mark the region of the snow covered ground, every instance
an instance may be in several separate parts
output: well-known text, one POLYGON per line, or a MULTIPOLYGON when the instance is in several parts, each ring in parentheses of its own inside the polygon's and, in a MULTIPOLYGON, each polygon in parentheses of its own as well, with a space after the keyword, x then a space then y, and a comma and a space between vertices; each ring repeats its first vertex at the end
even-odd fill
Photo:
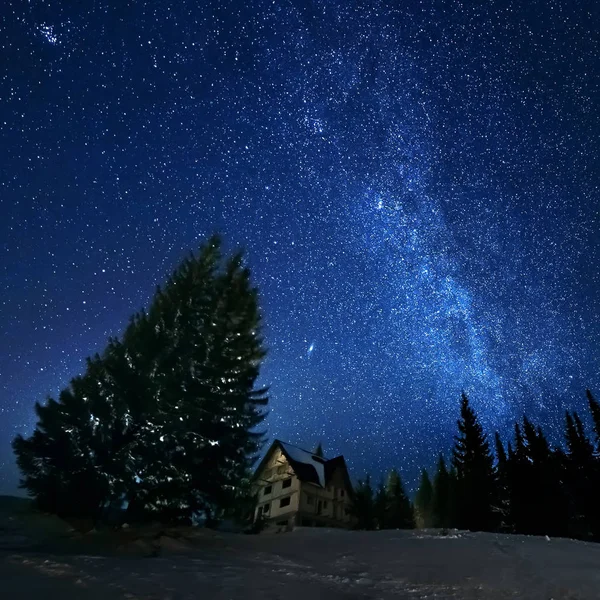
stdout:
POLYGON ((154 540, 154 551, 148 552, 148 544, 133 540, 109 552, 82 544, 81 552, 75 554, 71 549, 43 551, 18 545, 19 540, 0 539, 0 576, 2 597, 40 600, 40 594, 65 600, 91 598, 178 600, 191 599, 260 599, 315 600, 404 598, 409 599, 490 599, 521 598, 529 600, 600 598, 600 545, 565 540, 488 534, 456 533, 445 537, 433 532, 414 531, 355 532, 321 529, 299 529, 291 533, 248 536, 231 534, 193 533, 184 538, 167 535, 154 540))

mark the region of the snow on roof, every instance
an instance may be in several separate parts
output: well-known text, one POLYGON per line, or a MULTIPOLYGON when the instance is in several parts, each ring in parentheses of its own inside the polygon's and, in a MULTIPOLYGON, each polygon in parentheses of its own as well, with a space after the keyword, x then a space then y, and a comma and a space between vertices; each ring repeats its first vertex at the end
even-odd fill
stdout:
POLYGON ((314 468, 318 478, 319 484, 323 487, 325 487, 325 468, 323 462, 323 460, 309 452, 286 443, 280 442, 283 449, 290 459, 294 461, 312 466, 314 468))

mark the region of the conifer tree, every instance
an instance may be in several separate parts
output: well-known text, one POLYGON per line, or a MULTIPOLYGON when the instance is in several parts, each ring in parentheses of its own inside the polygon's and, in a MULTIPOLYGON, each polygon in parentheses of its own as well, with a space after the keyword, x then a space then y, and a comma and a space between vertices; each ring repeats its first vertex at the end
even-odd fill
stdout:
POLYGON ((457 471, 458 503, 459 512, 458 519, 460 527, 472 530, 492 531, 497 527, 498 521, 496 508, 497 504, 497 491, 496 478, 493 466, 493 458, 490 451, 489 444, 475 413, 469 403, 467 396, 463 392, 461 403, 461 417, 458 421, 459 436, 455 437, 455 446, 453 452, 453 464, 457 471))
POLYGON ((38 408, 39 425, 31 438, 15 438, 14 447, 24 478, 22 484, 31 494, 54 511, 69 510, 66 499, 73 487, 86 489, 86 503, 79 503, 80 510, 97 514, 110 501, 127 499, 131 518, 155 517, 165 521, 191 518, 194 513, 203 512, 214 519, 228 507, 249 479, 249 470, 262 438, 256 427, 264 419, 265 391, 254 388, 263 354, 257 296, 240 254, 224 262, 221 255, 219 238, 214 237, 196 254, 183 261, 162 289, 158 288, 149 309, 133 316, 121 340, 111 339, 104 353, 89 361, 84 376, 74 379, 58 400, 38 408))
POLYGON ((564 488, 561 482, 564 478, 563 469, 563 461, 560 453, 552 450, 541 428, 534 426, 528 418, 524 416, 522 425, 515 427, 516 437, 514 455, 511 459, 511 509, 515 530, 520 533, 543 535, 566 535, 568 528, 568 506, 564 488))
POLYGON ((423 469, 421 475, 420 485, 415 498, 415 506, 419 528, 428 528, 433 526, 433 505, 433 487, 429 476, 425 468, 423 469))
POLYGON ((383 481, 380 482, 375 492, 373 509, 375 524, 375 528, 379 530, 388 529, 388 495, 383 481))
POLYGON ((364 480, 359 480, 353 491, 349 508, 351 517, 352 517, 355 529, 370 530, 375 529, 376 524, 375 519, 375 512, 373 490, 370 481, 370 477, 368 474, 364 480))
POLYGON ((433 526, 440 528, 448 528, 452 526, 452 520, 451 507, 452 503, 451 496, 452 491, 451 486, 451 476, 447 469, 443 455, 439 454, 437 471, 433 483, 432 516, 433 526))
POLYGON ((594 538, 600 534, 599 509, 600 494, 596 491, 597 485, 598 467, 594 455, 594 447, 587 437, 583 424, 577 413, 571 414, 566 410, 565 418, 567 450, 564 456, 565 472, 565 477, 569 495, 570 520, 569 533, 575 537, 586 538, 594 538))
POLYGON ((530 509, 528 499, 528 489, 529 485, 528 472, 529 464, 526 455, 525 444, 519 423, 515 423, 514 428, 515 435, 514 448, 509 442, 507 457, 508 462, 507 467, 509 498, 509 517, 508 521, 513 532, 524 532, 524 528, 528 522, 530 509))
POLYGON ((506 465, 507 461, 507 455, 502 442, 499 432, 496 431, 494 436, 495 440, 496 457, 498 466, 503 469, 506 465))
POLYGON ((319 442, 313 453, 314 455, 319 457, 324 458, 324 454, 321 442, 319 442))
POLYGON ((459 488, 457 471, 454 466, 451 466, 449 473, 449 500, 448 517, 449 527, 458 528, 459 526, 459 488))
MULTIPOLYGON (((499 434, 496 430, 495 435, 496 461, 497 489, 498 508, 500 519, 499 527, 503 530, 510 530, 512 525, 510 514, 510 492, 509 487, 510 483, 509 476, 509 461, 501 439, 499 434)), ((509 445, 509 453, 510 451, 510 443, 509 445)))
POLYGON ((596 451, 600 453, 600 404, 594 397, 589 389, 587 389, 586 392, 589 407, 593 421, 593 426, 596 439, 596 451))
POLYGON ((411 529, 415 527, 414 511, 409 499, 404 489, 400 475, 396 469, 392 469, 388 476, 387 484, 385 489, 387 502, 385 523, 387 528, 394 529, 411 529))

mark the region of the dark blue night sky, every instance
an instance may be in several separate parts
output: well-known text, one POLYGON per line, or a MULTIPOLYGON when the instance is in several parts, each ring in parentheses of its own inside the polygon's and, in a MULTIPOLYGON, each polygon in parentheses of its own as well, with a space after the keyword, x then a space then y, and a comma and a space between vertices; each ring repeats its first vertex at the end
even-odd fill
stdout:
POLYGON ((154 289, 185 254, 215 230, 223 233, 229 247, 245 246, 262 298, 268 356, 261 379, 271 386, 268 435, 311 447, 322 439, 326 454, 344 453, 355 476, 398 466, 411 486, 419 468, 451 445, 461 389, 467 392, 489 431, 496 427, 508 437, 512 421, 526 411, 558 442, 564 408, 584 406, 586 386, 600 394, 599 231, 600 183, 600 22, 597 3, 547 1, 466 3, 439 0, 431 2, 233 1, 22 0, 2 2, 0 28, 0 225, 2 297, 0 301, 0 491, 15 491, 17 479, 9 440, 34 426, 33 402, 55 393, 81 370, 85 356, 102 349, 109 335, 118 335, 132 312, 147 304, 154 289))

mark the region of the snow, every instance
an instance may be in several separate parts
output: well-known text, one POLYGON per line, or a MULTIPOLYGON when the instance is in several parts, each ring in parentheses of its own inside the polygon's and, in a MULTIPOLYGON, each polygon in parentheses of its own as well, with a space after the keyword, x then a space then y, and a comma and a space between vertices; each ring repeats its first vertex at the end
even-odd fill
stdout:
POLYGON ((100 533, 80 539, 70 548, 26 547, 26 538, 13 530, 12 537, 0 534, 0 576, 5 597, 36 600, 42 594, 64 600, 113 597, 152 600, 191 600, 199 597, 234 600, 326 598, 330 600, 355 599, 391 599, 501 600, 511 598, 534 600, 581 600, 597 598, 600 587, 600 545, 559 539, 464 532, 445 536, 434 530, 362 532, 305 528, 282 534, 245 535, 213 532, 198 528, 146 533, 145 538, 130 527, 120 535, 128 541, 111 550, 94 545, 100 533))
POLYGON ((311 465, 315 468, 321 487, 325 488, 325 473, 324 464, 314 458, 313 454, 285 443, 281 442, 282 447, 283 447, 292 460, 302 463, 311 465))

